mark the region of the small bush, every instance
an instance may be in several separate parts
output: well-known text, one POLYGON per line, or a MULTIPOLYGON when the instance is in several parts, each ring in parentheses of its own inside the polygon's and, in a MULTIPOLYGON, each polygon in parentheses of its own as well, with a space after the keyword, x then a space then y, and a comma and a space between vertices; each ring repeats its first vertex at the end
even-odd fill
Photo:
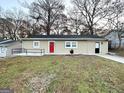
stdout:
POLYGON ((73 53, 74 55, 74 50, 72 48, 70 51, 71 56, 73 53))

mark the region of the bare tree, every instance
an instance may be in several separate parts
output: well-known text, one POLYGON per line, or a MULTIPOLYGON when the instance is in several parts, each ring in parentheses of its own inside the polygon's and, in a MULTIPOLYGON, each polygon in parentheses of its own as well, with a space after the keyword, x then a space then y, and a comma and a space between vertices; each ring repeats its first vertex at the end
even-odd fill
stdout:
POLYGON ((74 9, 71 9, 69 13, 68 12, 69 18, 68 17, 69 21, 68 25, 74 33, 78 35, 79 34, 84 31, 83 30, 84 27, 82 23, 83 23, 83 20, 81 15, 75 7, 72 8, 74 9))
POLYGON ((9 20, 9 19, 4 17, 5 13, 5 12, 1 7, 0 10, 0 34, 1 34, 3 39, 8 39, 6 38, 12 39, 13 38, 12 33, 12 29, 13 25, 9 20))
POLYGON ((96 25, 100 23, 101 19, 102 20, 107 16, 111 15, 113 13, 109 10, 111 10, 110 6, 111 4, 111 0, 72 0, 75 6, 78 10, 77 12, 81 13, 83 21, 85 22, 81 23, 87 28, 88 28, 89 32, 91 35, 95 34, 94 29, 96 25))
POLYGON ((9 19, 1 18, 0 21, 0 23, 2 35, 3 40, 4 38, 13 39, 13 35, 12 31, 13 25, 9 20, 9 19))
POLYGON ((121 48, 122 42, 122 37, 124 34, 124 23, 120 22, 118 22, 118 29, 114 30, 117 32, 119 43, 117 48, 121 48))
POLYGON ((0 6, 0 17, 1 19, 2 12, 2 8, 0 6))
POLYGON ((64 28, 67 24, 68 20, 67 16, 65 14, 61 14, 58 19, 58 21, 57 19, 53 25, 53 27, 52 31, 54 31, 54 33, 58 35, 62 34, 64 28))
POLYGON ((0 8, 0 38, 4 39, 5 37, 5 33, 4 28, 5 30, 4 22, 5 20, 3 18, 3 10, 1 6, 0 8))
POLYGON ((26 37, 30 37, 37 34, 40 34, 41 28, 40 30, 40 25, 36 23, 38 22, 35 22, 35 20, 30 18, 28 15, 27 17, 24 21, 23 19, 23 25, 21 25, 19 30, 20 30, 21 33, 19 34, 21 38, 26 37))
POLYGON ((33 2, 30 6, 29 8, 31 13, 31 16, 32 18, 37 20, 42 28, 47 34, 48 35, 50 35, 51 29, 56 20, 58 20, 59 16, 63 13, 64 7, 64 5, 63 5, 61 0, 37 0, 37 2, 33 2))
POLYGON ((14 40, 20 39, 19 34, 21 31, 20 30, 20 26, 21 28, 24 23, 25 15, 23 11, 22 10, 12 9, 14 10, 10 10, 6 11, 5 16, 5 18, 14 26, 9 27, 9 25, 6 27, 11 28, 11 32, 13 36, 12 40, 13 39, 16 39, 14 40))
POLYGON ((121 43, 122 39, 123 38, 121 38, 124 33, 124 22, 122 21, 124 13, 124 1, 122 0, 117 0, 113 2, 113 5, 112 9, 114 13, 114 14, 110 16, 109 21, 112 26, 111 25, 112 28, 110 29, 113 29, 115 33, 117 33, 118 38, 119 42, 117 49, 118 48, 122 47, 121 46, 122 41, 121 43))
POLYGON ((0 18, 0 38, 4 39, 5 37, 5 27, 3 18, 0 18))
POLYGON ((61 35, 72 35, 72 31, 67 27, 69 26, 65 26, 61 33, 61 35))

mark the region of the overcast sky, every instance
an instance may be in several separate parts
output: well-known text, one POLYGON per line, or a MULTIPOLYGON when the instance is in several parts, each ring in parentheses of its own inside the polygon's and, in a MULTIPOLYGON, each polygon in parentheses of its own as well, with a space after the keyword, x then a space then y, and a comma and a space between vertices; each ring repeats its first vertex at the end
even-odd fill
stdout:
MULTIPOLYGON (((16 8, 15 7, 19 9, 21 9, 19 8, 25 9, 23 8, 22 7, 19 2, 20 1, 22 2, 23 1, 31 2, 35 0, 1 0, 0 1, 0 5, 3 9, 7 10, 12 8, 16 8)), ((71 0, 64 0, 64 2, 66 6, 66 8, 69 8, 71 6, 70 1, 71 0)))

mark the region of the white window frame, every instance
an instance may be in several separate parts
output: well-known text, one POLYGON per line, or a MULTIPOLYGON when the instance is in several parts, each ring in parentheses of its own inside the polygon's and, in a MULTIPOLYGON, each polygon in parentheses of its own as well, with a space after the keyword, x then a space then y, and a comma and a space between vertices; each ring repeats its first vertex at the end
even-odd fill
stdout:
POLYGON ((76 41, 66 41, 65 42, 65 48, 78 48, 78 42, 76 41), (76 47, 73 47, 72 44, 74 42, 76 43, 76 47), (67 42, 71 43, 70 44, 70 47, 67 47, 66 44, 67 46, 67 42))
POLYGON ((95 48, 100 48, 100 42, 96 42, 96 44, 95 48))
POLYGON ((65 48, 71 48, 71 42, 70 41, 66 41, 65 44, 65 48), (70 43, 70 47, 68 47, 66 46, 68 42, 70 43))
POLYGON ((77 46, 77 42, 73 41, 72 43, 71 41, 71 47, 73 48, 77 48, 77 46), (75 47, 73 47, 73 43, 75 43, 76 45, 75 47))
POLYGON ((33 48, 40 48, 40 41, 33 41, 33 48), (35 46, 35 43, 38 43, 38 46, 35 46))

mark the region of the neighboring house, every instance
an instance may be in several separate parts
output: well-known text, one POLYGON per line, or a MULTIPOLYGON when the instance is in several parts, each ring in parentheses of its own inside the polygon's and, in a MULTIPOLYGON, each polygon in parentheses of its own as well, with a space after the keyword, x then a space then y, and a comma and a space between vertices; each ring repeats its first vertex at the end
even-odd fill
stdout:
POLYGON ((21 48, 21 43, 19 41, 9 40, 0 40, 0 57, 8 57, 12 56, 13 52, 12 54, 12 50, 17 48, 21 48))
POLYGON ((38 35, 34 36, 30 38, 22 38, 22 48, 27 50, 26 54, 27 53, 44 53, 46 55, 63 55, 70 54, 70 50, 73 50, 74 54, 87 54, 91 55, 97 53, 101 54, 105 54, 108 53, 108 43, 107 39, 96 36, 86 35, 85 36, 81 35, 48 35, 50 36, 44 35, 38 35))
MULTIPOLYGON (((111 32, 106 35, 105 36, 106 40, 107 38, 110 43, 109 44, 109 46, 112 48, 117 48, 119 44, 118 33, 114 31, 112 32, 111 32)), ((124 47, 124 33, 122 36, 121 47, 124 47)))

